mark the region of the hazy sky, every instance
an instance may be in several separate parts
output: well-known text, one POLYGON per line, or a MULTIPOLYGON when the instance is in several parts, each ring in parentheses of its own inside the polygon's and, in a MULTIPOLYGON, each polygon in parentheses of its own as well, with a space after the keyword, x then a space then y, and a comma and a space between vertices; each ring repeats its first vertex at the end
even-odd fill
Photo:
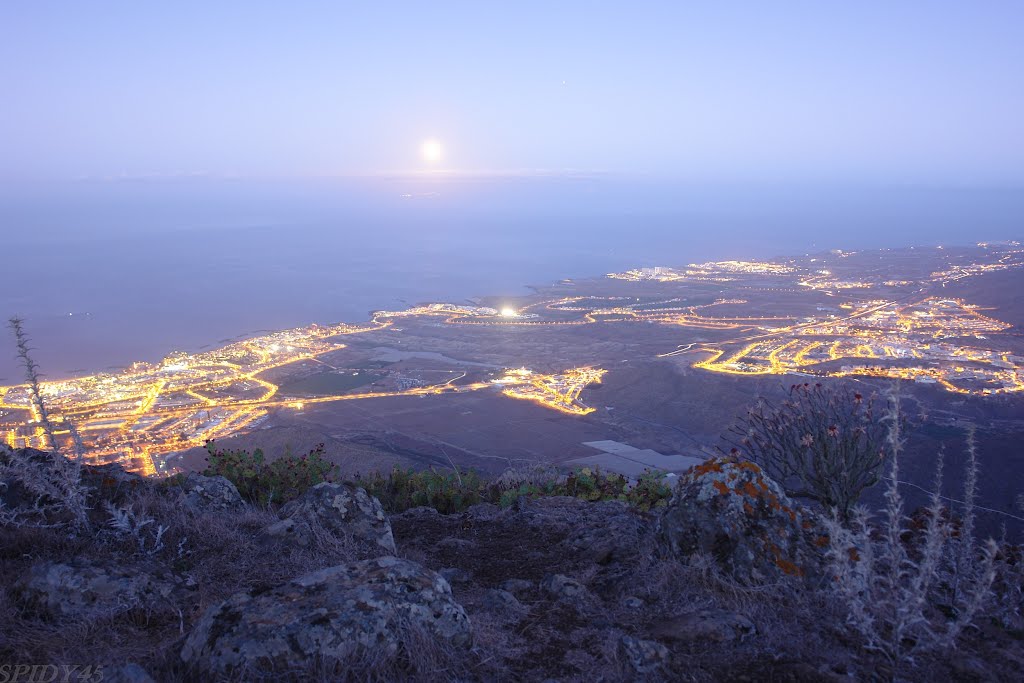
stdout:
POLYGON ((493 2, 144 2, 10 1, 0 3, 0 175, 7 180, 204 173, 280 177, 391 172, 427 168, 418 151, 425 138, 440 140, 445 157, 433 167, 476 172, 598 171, 667 177, 776 180, 832 178, 905 183, 1020 184, 1024 176, 1024 1, 703 3, 493 2))

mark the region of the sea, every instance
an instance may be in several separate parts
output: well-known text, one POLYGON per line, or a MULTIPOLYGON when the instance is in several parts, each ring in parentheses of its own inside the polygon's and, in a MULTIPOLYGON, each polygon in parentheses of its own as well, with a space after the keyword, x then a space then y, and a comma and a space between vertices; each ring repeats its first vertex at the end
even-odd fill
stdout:
MULTIPOLYGON (((947 244, 1018 238, 1024 233, 1024 197, 1017 189, 965 187, 954 188, 859 184, 708 183, 568 172, 559 174, 447 175, 265 179, 214 176, 86 178, 67 182, 16 182, 0 187, 0 234, 3 256, 0 268, 0 316, 22 316, 43 373, 51 380, 118 370, 136 360, 155 361, 175 350, 198 352, 243 336, 312 323, 367 320, 372 310, 404 308, 422 302, 461 302, 487 295, 514 299, 565 278, 584 278, 641 266, 678 265, 709 260, 768 258, 826 250, 947 244)), ((0 336, 0 385, 22 381, 11 336, 0 336)))

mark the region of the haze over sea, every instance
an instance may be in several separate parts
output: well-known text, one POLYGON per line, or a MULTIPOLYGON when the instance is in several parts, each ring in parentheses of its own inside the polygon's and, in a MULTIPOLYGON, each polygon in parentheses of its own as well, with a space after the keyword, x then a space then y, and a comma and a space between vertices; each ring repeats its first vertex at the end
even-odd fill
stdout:
MULTIPOLYGON (((645 265, 677 265, 710 259, 761 258, 835 248, 850 249, 928 244, 1020 238, 1024 198, 1016 189, 845 185, 705 185, 596 174, 525 174, 429 174, 277 181, 204 177, 86 180, 70 183, 9 185, 0 198, 0 221, 6 253, 0 313, 25 317, 41 364, 49 379, 116 369, 136 360, 156 361, 172 350, 199 351, 238 336, 318 322, 365 321, 370 310, 402 308, 425 301, 463 301, 471 297, 524 295, 528 287, 645 265)), ((0 355, 0 384, 22 381, 11 344, 0 355)))

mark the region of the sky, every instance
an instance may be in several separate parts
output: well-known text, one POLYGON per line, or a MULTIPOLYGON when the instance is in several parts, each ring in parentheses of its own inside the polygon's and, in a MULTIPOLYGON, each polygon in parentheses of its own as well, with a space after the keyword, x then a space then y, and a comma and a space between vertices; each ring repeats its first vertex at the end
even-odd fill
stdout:
POLYGON ((293 179, 430 172, 469 176, 615 174, 636 178, 783 183, 827 180, 881 184, 1015 187, 1024 183, 1024 2, 923 2, 452 2, 126 2, 0 2, 0 180, 10 182, 91 179, 205 177, 293 179), (438 141, 442 158, 428 161, 420 152, 425 140, 438 141))

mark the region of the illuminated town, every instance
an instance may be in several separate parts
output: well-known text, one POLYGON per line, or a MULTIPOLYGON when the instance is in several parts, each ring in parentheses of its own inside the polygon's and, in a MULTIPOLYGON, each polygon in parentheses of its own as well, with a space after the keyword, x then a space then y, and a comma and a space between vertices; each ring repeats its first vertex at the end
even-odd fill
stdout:
MULTIPOLYGON (((571 369, 564 374, 543 375, 524 369, 512 370, 496 380, 457 385, 451 380, 435 384, 417 386, 396 378, 393 386, 382 390, 298 399, 281 394, 279 385, 265 379, 267 372, 303 361, 316 361, 322 355, 345 348, 340 338, 386 328, 388 322, 363 326, 342 324, 294 329, 241 341, 214 351, 192 355, 180 352, 171 354, 157 364, 137 363, 118 375, 105 374, 42 384, 42 391, 59 437, 70 439, 68 431, 59 427, 71 420, 87 445, 90 462, 126 461, 143 473, 154 474, 153 456, 202 445, 205 441, 255 427, 275 408, 299 410, 317 403, 399 396, 420 396, 498 388, 503 395, 526 400, 569 414, 584 415, 593 411, 579 400, 583 387, 600 380, 603 371, 589 368, 571 369)), ((46 447, 46 437, 26 385, 0 388, 0 409, 27 417, 20 426, 5 424, 5 442, 12 447, 46 447)), ((416 315, 459 314, 503 316, 497 309, 481 313, 440 305, 423 307, 416 315)))
MULTIPOLYGON (((364 324, 312 325, 234 342, 219 349, 193 354, 176 352, 155 363, 134 363, 121 372, 44 382, 41 389, 61 439, 69 441, 68 420, 78 428, 91 462, 118 461, 147 475, 159 471, 163 456, 199 446, 207 440, 255 430, 270 418, 299 414, 335 403, 393 398, 488 394, 531 403, 569 418, 610 419, 588 396, 612 374, 628 379, 632 359, 660 359, 701 372, 746 377, 789 374, 831 377, 904 379, 920 387, 979 397, 1024 392, 1024 345, 1014 327, 994 312, 950 291, 977 276, 1017 268, 1024 264, 1024 252, 1017 243, 983 244, 955 253, 948 249, 829 253, 769 261, 719 261, 686 266, 639 268, 592 280, 557 285, 517 300, 486 299, 474 304, 425 303, 400 311, 378 311, 364 324)), ((46 447, 46 437, 26 385, 0 387, 0 428, 7 445, 46 447)))
POLYGON ((985 316, 960 300, 927 298, 906 306, 887 301, 849 305, 855 310, 848 316, 809 322, 774 330, 772 334, 700 347, 711 356, 695 363, 694 367, 731 374, 778 374, 805 372, 837 377, 858 375, 907 379, 925 383, 936 383, 952 392, 988 394, 1021 391, 1024 387, 1024 357, 997 350, 981 348, 961 343, 968 338, 984 340, 988 334, 1004 331, 1011 326, 985 316))

